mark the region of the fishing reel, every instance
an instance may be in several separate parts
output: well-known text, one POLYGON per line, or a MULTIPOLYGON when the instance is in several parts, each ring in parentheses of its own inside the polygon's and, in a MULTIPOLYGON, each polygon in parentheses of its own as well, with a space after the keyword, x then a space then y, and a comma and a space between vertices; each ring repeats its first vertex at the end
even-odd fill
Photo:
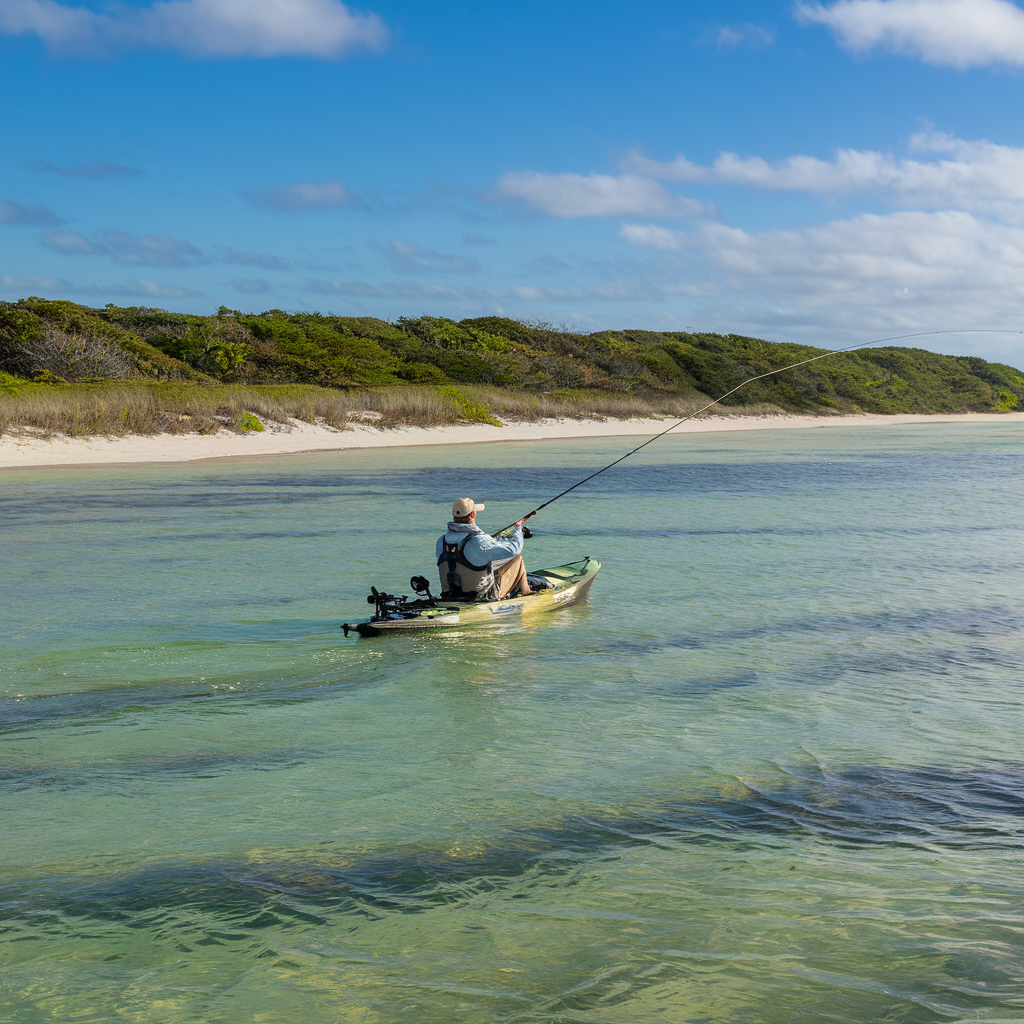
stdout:
MULTIPOLYGON (((528 527, 524 525, 522 528, 522 535, 524 539, 529 539, 533 537, 533 531, 528 527)), ((514 527, 508 527, 494 535, 497 537, 506 537, 510 535, 511 531, 514 527)))
POLYGON ((407 595, 396 595, 380 592, 375 587, 371 586, 371 593, 367 597, 367 603, 375 606, 375 618, 387 618, 390 612, 400 612, 408 601, 407 595))

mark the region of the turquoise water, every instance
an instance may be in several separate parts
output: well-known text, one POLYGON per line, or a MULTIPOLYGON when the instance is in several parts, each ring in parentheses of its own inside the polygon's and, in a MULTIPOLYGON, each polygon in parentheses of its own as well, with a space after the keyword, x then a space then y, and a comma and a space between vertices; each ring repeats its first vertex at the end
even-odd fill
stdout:
POLYGON ((337 624, 365 616, 368 585, 406 591, 409 575, 427 571, 452 498, 466 493, 488 503, 481 525, 499 527, 632 446, 626 438, 322 454, 233 463, 8 473, 0 477, 3 553, 0 577, 0 1021, 565 1022, 1021 1021, 1024 1017, 1024 575, 1024 435, 1018 425, 994 423, 669 436, 544 512, 526 556, 534 568, 590 555, 604 562, 588 603, 535 623, 402 638, 344 639, 337 624))

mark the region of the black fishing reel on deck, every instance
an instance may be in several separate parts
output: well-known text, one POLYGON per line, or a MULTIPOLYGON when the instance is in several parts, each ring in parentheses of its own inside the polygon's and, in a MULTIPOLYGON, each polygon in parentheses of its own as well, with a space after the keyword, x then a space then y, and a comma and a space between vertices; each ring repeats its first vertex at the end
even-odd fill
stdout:
MULTIPOLYGON (((410 586, 418 597, 410 602, 408 595, 399 595, 378 591, 376 587, 371 587, 371 593, 367 597, 367 603, 375 607, 371 622, 397 618, 411 618, 424 608, 437 606, 437 599, 431 594, 429 581, 423 576, 411 577, 410 586)), ((347 637, 352 626, 345 622, 341 627, 347 637)))

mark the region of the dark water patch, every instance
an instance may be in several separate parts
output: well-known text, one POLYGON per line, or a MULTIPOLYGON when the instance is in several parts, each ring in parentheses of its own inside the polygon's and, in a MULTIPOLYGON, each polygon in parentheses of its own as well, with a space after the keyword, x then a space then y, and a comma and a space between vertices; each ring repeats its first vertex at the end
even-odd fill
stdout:
POLYGON ((233 677, 220 682, 207 680, 203 689, 197 689, 194 679, 177 684, 148 685, 144 688, 128 686, 0 701, 0 735, 21 732, 41 727, 62 728, 89 728, 135 712, 144 712, 170 705, 201 712, 239 714, 242 705, 250 706, 254 700, 263 705, 286 705, 325 700, 356 689, 384 684, 388 681, 373 671, 352 678, 339 679, 305 678, 275 685, 263 680, 243 681, 233 677))
MULTIPOLYGON (((714 693, 774 682, 798 687, 821 688, 852 678, 876 680, 895 675, 925 679, 953 676, 964 688, 973 685, 986 686, 988 679, 979 666, 996 667, 1010 671, 1019 666, 1019 655, 942 649, 927 651, 872 653, 839 651, 822 660, 776 668, 772 673, 748 673, 702 678, 657 679, 650 682, 624 683, 616 687, 614 698, 620 702, 632 701, 639 697, 669 700, 702 699, 714 693)), ((562 699, 565 690, 551 690, 550 699, 562 699)))
MULTIPOLYGON (((773 676, 798 684, 821 684, 853 672, 880 675, 914 671, 943 676, 981 665, 1018 669, 1019 654, 994 650, 982 642, 988 637, 1016 636, 1024 632, 1024 610, 996 605, 971 609, 924 609, 911 612, 854 616, 815 616, 786 622, 668 635, 590 635, 584 651, 614 658, 637 658, 681 650, 714 650, 748 642, 768 644, 792 637, 833 638, 834 646, 825 656, 774 671, 773 676), (873 642, 883 636, 890 645, 885 651, 848 647, 867 637, 873 642), (900 636, 937 640, 925 646, 900 644, 900 636), (949 644, 950 635, 970 640, 958 648, 949 644)), ((130 685, 0 701, 0 734, 45 726, 56 727, 94 725, 113 716, 175 704, 235 711, 238 701, 263 704, 301 703, 327 699, 351 690, 384 682, 375 670, 350 678, 303 678, 285 682, 276 677, 246 676, 207 677, 198 688, 194 676, 177 683, 130 685)), ((188 634, 198 646, 203 635, 218 648, 226 644, 254 646, 315 640, 337 633, 337 622, 301 620, 285 623, 262 623, 189 627, 188 634)), ((715 677, 660 681, 650 687, 622 685, 623 697, 641 690, 696 698, 716 690, 752 685, 769 678, 754 671, 715 677)), ((544 658, 552 661, 579 660, 579 647, 545 649, 544 658)), ((401 651, 399 637, 386 640, 401 651)))
POLYGON ((313 752, 276 751, 258 755, 230 754, 214 754, 138 756, 112 763, 108 760, 59 769, 0 764, 0 784, 11 790, 42 789, 62 792, 82 789, 123 791, 125 786, 150 781, 172 781, 216 778, 233 771, 278 771, 298 767, 321 755, 313 752))
MULTIPOLYGON (((779 461, 764 457, 749 461, 684 463, 623 463, 566 496, 567 500, 591 497, 617 497, 639 493, 682 494, 702 498, 718 495, 765 494, 787 494, 805 488, 841 487, 856 483, 859 488, 869 481, 880 487, 918 474, 920 459, 903 459, 898 466, 889 462, 875 464, 865 459, 779 461)), ((486 494, 497 502, 524 502, 524 495, 537 495, 542 501, 564 490, 599 467, 563 466, 539 467, 454 468, 433 472, 426 470, 407 470, 391 474, 387 479, 404 493, 413 493, 425 500, 437 500, 437 495, 465 491, 486 494)))
POLYGON ((248 476, 243 481, 221 480, 213 487, 198 486, 194 483, 166 484, 151 481, 126 486, 122 481, 114 481, 101 489, 89 490, 61 486, 35 490, 20 488, 15 495, 0 497, 0 514, 9 526, 23 521, 51 525, 80 525, 84 522, 106 524, 139 520, 139 516, 180 519, 191 514, 303 505, 342 498, 379 497, 381 488, 372 478, 280 480, 275 483, 248 476))
POLYGON ((936 768, 896 768, 867 766, 834 771, 804 770, 784 787, 751 791, 729 814, 768 830, 796 828, 804 834, 853 845, 899 845, 920 848, 998 848, 1024 851, 1024 766, 968 770, 936 768))
MULTIPOLYGON (((391 495, 447 503, 451 492, 486 493, 496 502, 522 502, 524 495, 552 496, 599 466, 564 465, 543 467, 431 467, 351 473, 328 470, 216 478, 216 482, 189 480, 166 483, 152 479, 130 484, 119 479, 100 486, 47 484, 0 495, 0 512, 10 524, 21 519, 71 523, 115 512, 100 522, 126 521, 146 512, 176 514, 266 506, 300 505, 341 498, 375 497, 385 487, 391 495)), ((761 455, 748 461, 684 463, 644 462, 624 463, 587 484, 568 498, 631 495, 638 493, 690 493, 702 497, 720 494, 782 494, 809 487, 876 486, 886 488, 918 479, 956 484, 964 457, 932 454, 884 455, 782 460, 761 455)), ((994 473, 1012 472, 1024 465, 1024 456, 985 454, 980 456, 994 473)), ((970 467, 976 475, 978 456, 976 452, 970 467)))
MULTIPOLYGON (((872 536, 895 537, 926 536, 960 536, 965 534, 1024 533, 1024 526, 1007 524, 1000 525, 978 525, 958 527, 940 526, 906 526, 890 527, 869 525, 787 526, 770 526, 703 528, 629 526, 628 533, 630 538, 670 539, 685 537, 754 536, 872 536)), ((623 527, 589 526, 582 532, 553 524, 533 527, 535 533, 553 537, 563 537, 575 540, 605 537, 622 538, 623 527)))
POLYGON ((309 598, 304 595, 300 597, 261 595, 257 596, 246 596, 235 598, 218 598, 216 604, 223 607, 261 607, 284 606, 305 601, 309 598))
POLYGON ((549 823, 513 828, 466 855, 449 845, 406 847, 375 853, 351 854, 330 842, 305 855, 245 862, 168 863, 104 880, 46 879, 0 887, 0 927, 36 919, 119 920, 141 928, 165 914, 190 919, 190 909, 211 915, 240 938, 272 917, 279 923, 315 922, 339 911, 371 916, 389 912, 423 912, 440 905, 462 903, 479 894, 494 891, 527 874, 568 885, 576 868, 592 859, 643 846, 713 845, 749 851, 797 839, 861 848, 898 848, 930 854, 940 850, 1001 850, 1024 854, 1024 765, 977 769, 854 767, 834 771, 805 769, 781 784, 757 788, 748 784, 735 796, 653 801, 642 811, 598 816, 568 816, 549 823))
POLYGON ((740 674, 700 678, 683 678, 675 680, 661 680, 647 684, 641 684, 634 688, 624 685, 619 687, 619 699, 631 699, 638 693, 653 694, 674 698, 703 698, 714 692, 750 687, 764 682, 764 678, 755 672, 740 674))
MULTIPOLYGON (((861 637, 866 633, 886 635, 897 641, 901 632, 912 636, 923 634, 952 634, 978 637, 1015 635, 1024 630, 1024 610, 1002 605, 965 609, 921 609, 910 612, 869 613, 855 616, 809 616, 802 619, 666 636, 610 636, 598 644, 591 637, 586 648, 588 653, 635 656, 659 653, 668 650, 705 650, 749 640, 771 641, 794 636, 834 637, 838 641, 861 637)), ((578 658, 579 651, 569 651, 563 657, 578 658)), ((999 657, 986 649, 986 656, 999 657)), ((560 657, 552 652, 551 657, 560 657)))

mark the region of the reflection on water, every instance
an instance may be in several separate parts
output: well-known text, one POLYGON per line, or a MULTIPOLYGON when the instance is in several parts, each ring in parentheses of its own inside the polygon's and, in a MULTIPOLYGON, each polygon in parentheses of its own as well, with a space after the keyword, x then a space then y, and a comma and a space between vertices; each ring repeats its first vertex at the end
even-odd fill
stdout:
POLYGON ((0 821, 0 1019, 16 1021, 803 1021, 1008 1021, 1023 1015, 1024 776, 1020 706, 1023 456, 1018 427, 984 424, 670 437, 547 512, 526 552, 532 566, 592 555, 605 564, 587 603, 540 622, 366 640, 342 637, 337 624, 359 616, 369 583, 392 590, 426 567, 453 492, 485 496, 492 525, 508 521, 623 449, 616 440, 297 456, 280 462, 31 473, 0 478, 9 554, 0 569, 0 821))

